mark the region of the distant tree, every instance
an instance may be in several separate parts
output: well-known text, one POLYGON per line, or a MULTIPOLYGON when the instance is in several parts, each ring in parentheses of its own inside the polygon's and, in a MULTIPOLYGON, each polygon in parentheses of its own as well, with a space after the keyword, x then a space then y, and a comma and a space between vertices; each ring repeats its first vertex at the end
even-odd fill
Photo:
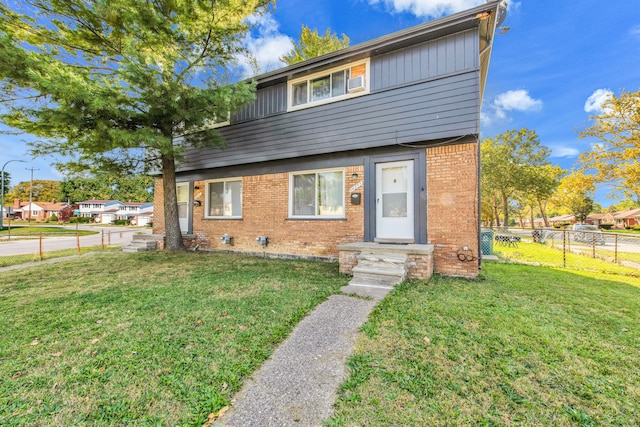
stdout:
POLYGON ((536 132, 524 128, 519 130, 510 130, 493 138, 483 140, 481 147, 481 156, 482 174, 481 181, 483 188, 483 194, 493 194, 496 199, 496 211, 499 197, 504 219, 503 224, 506 228, 509 223, 509 214, 512 209, 510 202, 520 193, 527 193, 537 174, 536 169, 549 164, 547 160, 549 153, 548 148, 540 144, 538 136, 536 132))
POLYGON ((602 112, 591 117, 593 124, 579 133, 582 138, 592 137, 598 139, 597 143, 591 145, 590 149, 581 155, 580 160, 584 169, 594 171, 597 182, 609 183, 622 192, 628 197, 634 200, 636 204, 640 204, 640 90, 633 92, 622 92, 618 97, 611 95, 602 106, 602 112))
MULTIPOLYGON (((554 193, 560 182, 560 178, 565 172, 560 166, 547 164, 529 170, 529 176, 526 185, 525 196, 530 202, 532 219, 533 219, 533 203, 537 207, 543 220, 545 227, 549 227, 547 212, 547 205, 554 193)), ((532 227, 535 226, 532 221, 532 227)))
POLYGON ((188 0, 31 0, 22 3, 21 1, 0 2, 0 91, 5 108, 0 118, 9 126, 40 137, 32 146, 32 155, 59 154, 77 156, 77 166, 83 170, 133 170, 143 162, 153 160, 163 177, 164 212, 166 248, 170 250, 185 250, 179 225, 175 178, 176 166, 186 149, 225 145, 219 134, 211 125, 215 117, 224 117, 255 99, 255 83, 227 84, 228 69, 246 50, 243 45, 244 36, 249 28, 247 17, 266 12, 274 0, 214 1, 188 0))
POLYGON ((287 54, 280 58, 283 61, 290 65, 294 64, 329 53, 348 47, 350 42, 349 37, 342 33, 342 40, 334 33, 332 33, 330 28, 327 28, 323 36, 319 35, 317 29, 311 30, 310 28, 303 25, 298 42, 296 42, 293 49, 287 54))
POLYGON ((128 201, 143 202, 148 202, 153 201, 153 178, 146 175, 127 175, 109 174, 103 173, 96 176, 77 176, 69 177, 61 182, 61 196, 62 200, 68 200, 74 203, 92 199, 128 201))
POLYGON ((569 212, 575 216, 578 222, 584 222, 587 216, 592 212, 594 207, 593 196, 595 189, 595 181, 593 176, 584 173, 580 171, 573 171, 564 177, 563 177, 553 197, 553 201, 557 205, 563 206, 569 212))
POLYGON ((31 195, 33 201, 46 202, 50 202, 53 200, 60 201, 60 182, 53 180, 33 180, 33 185, 31 190, 31 182, 29 181, 21 182, 12 188, 7 197, 8 201, 13 201, 15 199, 19 199, 22 201, 29 201, 30 191, 33 191, 31 195))

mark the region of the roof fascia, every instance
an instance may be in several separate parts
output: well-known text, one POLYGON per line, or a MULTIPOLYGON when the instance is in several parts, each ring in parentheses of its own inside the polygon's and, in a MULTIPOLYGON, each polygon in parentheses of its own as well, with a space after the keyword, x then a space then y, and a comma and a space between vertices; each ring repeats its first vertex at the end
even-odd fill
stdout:
POLYGON ((479 26, 482 21, 487 21, 486 30, 489 34, 484 35, 486 42, 484 47, 481 42, 480 49, 489 54, 490 49, 495 31, 496 13, 501 0, 496 0, 486 4, 381 37, 314 58, 267 73, 257 76, 249 80, 256 80, 260 86, 267 86, 326 67, 334 66, 338 63, 356 60, 380 54, 435 39, 479 26), (484 13, 489 13, 489 19, 481 19, 484 13))

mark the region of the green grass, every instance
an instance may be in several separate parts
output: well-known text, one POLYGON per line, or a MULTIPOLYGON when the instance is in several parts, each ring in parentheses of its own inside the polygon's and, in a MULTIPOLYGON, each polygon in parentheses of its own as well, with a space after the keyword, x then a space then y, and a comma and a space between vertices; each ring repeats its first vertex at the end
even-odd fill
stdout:
MULTIPOLYGON (((63 249, 65 250, 49 251, 42 252, 42 259, 37 253, 20 255, 0 256, 0 268, 33 262, 37 262, 51 259, 71 256, 78 255, 78 249, 63 249)), ((112 246, 105 245, 104 250, 100 244, 96 246, 86 247, 81 247, 80 254, 84 254, 94 252, 109 252, 123 249, 121 245, 110 245, 112 246)))
POLYGON ((401 285, 374 310, 349 362, 351 373, 342 386, 335 414, 326 424, 334 426, 487 426, 510 425, 545 426, 637 426, 640 419, 640 378, 638 374, 640 337, 640 280, 626 275, 609 275, 581 270, 566 270, 515 264, 487 263, 479 280, 434 277, 429 283, 411 282, 401 285))
POLYGON ((254 372, 304 315, 346 283, 347 279, 339 275, 335 264, 276 260, 218 254, 152 252, 154 253, 101 255, 2 273, 0 294, 0 426, 101 425, 202 425, 209 415, 227 405, 249 375, 254 372))
MULTIPOLYGON (((76 230, 57 226, 29 225, 12 226, 9 231, 7 224, 4 224, 4 229, 0 231, 0 236, 36 236, 40 234, 65 234, 76 235, 76 230)), ((82 236, 97 234, 99 231, 85 230, 78 230, 77 233, 82 236)))
MULTIPOLYGON (((610 261, 606 261, 599 258, 604 257, 613 259, 613 251, 596 248, 596 259, 592 258, 591 248, 584 245, 572 244, 571 248, 575 251, 581 251, 577 253, 566 251, 566 266, 572 269, 598 272, 623 276, 629 276, 634 279, 640 277, 639 269, 616 264, 610 261)), ((502 246, 494 246, 494 250, 500 258, 517 262, 522 262, 555 267, 563 267, 562 242, 556 243, 554 248, 549 244, 542 244, 523 242, 516 247, 502 246)), ((632 253, 619 253, 617 258, 640 262, 640 254, 632 253)), ((627 281, 622 278, 620 280, 627 281)))

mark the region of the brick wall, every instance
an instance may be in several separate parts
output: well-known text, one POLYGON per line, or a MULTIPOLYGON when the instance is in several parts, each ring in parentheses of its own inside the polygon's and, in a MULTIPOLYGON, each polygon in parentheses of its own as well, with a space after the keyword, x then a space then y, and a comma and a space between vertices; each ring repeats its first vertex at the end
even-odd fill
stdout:
POLYGON ((431 148, 427 149, 427 217, 428 243, 434 244, 434 270, 440 274, 474 277, 478 274, 478 261, 459 261, 458 252, 462 253, 464 246, 468 247, 468 251, 464 252, 467 258, 477 257, 479 245, 478 236, 478 144, 473 143, 431 148))
MULTIPOLYGON (((194 200, 200 200, 202 204, 193 208, 193 232, 196 240, 188 242, 191 247, 197 245, 199 249, 219 249, 243 252, 262 252, 278 254, 293 254, 314 257, 338 257, 337 244, 364 240, 364 223, 363 204, 351 205, 348 189, 363 180, 363 166, 345 167, 345 220, 299 220, 288 219, 288 203, 289 173, 281 173, 242 177, 242 219, 204 219, 206 185, 204 181, 195 181, 194 186, 194 200), (219 238, 226 233, 233 237, 233 245, 224 245, 219 238), (266 248, 256 243, 256 236, 268 236, 269 242, 266 248), (356 179, 351 176, 355 173, 359 174, 356 179)), ((163 233, 164 225, 163 209, 156 208, 154 226, 154 233, 163 233)), ((163 194, 161 182, 160 178, 156 182, 155 207, 161 207, 163 194)))
MULTIPOLYGON (((206 185, 204 181, 195 181, 194 199, 201 201, 203 205, 193 208, 193 228, 195 236, 185 243, 192 247, 197 246, 201 249, 218 249, 242 252, 265 252, 269 254, 291 254, 313 257, 339 257, 338 245, 351 242, 362 242, 364 238, 364 199, 360 205, 351 205, 348 189, 364 180, 363 166, 345 167, 345 198, 346 220, 288 220, 288 199, 289 173, 282 173, 243 177, 243 219, 204 219, 206 185), (266 235, 269 239, 269 244, 265 249, 254 241, 258 235, 266 235), (233 237, 233 246, 222 244, 220 238, 225 233, 233 237), (352 173, 358 173, 358 178, 352 178, 352 173)), ((434 264, 433 271, 441 274, 474 277, 478 274, 478 260, 462 261, 457 256, 461 252, 468 260, 478 256, 478 155, 476 143, 427 148, 427 242, 434 245, 434 264)), ((154 233, 162 233, 164 227, 162 182, 158 178, 155 187, 154 233)), ((355 263, 352 254, 344 253, 341 266, 347 274, 355 263)), ((416 267, 411 273, 412 277, 428 277, 432 273, 416 267)), ((413 264, 420 265, 422 260, 415 259, 413 264)), ((364 187, 360 187, 357 191, 364 195, 364 187)))

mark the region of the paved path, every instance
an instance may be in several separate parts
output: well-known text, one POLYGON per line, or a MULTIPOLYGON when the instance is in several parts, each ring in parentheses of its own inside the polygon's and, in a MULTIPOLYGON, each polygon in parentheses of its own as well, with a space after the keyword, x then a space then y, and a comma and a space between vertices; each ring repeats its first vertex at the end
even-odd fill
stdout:
POLYGON ((230 410, 214 426, 241 427, 245 426, 258 427, 321 426, 323 421, 331 416, 339 385, 347 377, 346 361, 353 351, 354 344, 360 329, 377 303, 377 300, 341 295, 334 295, 320 305, 295 328, 291 336, 283 343, 236 397, 230 410))

